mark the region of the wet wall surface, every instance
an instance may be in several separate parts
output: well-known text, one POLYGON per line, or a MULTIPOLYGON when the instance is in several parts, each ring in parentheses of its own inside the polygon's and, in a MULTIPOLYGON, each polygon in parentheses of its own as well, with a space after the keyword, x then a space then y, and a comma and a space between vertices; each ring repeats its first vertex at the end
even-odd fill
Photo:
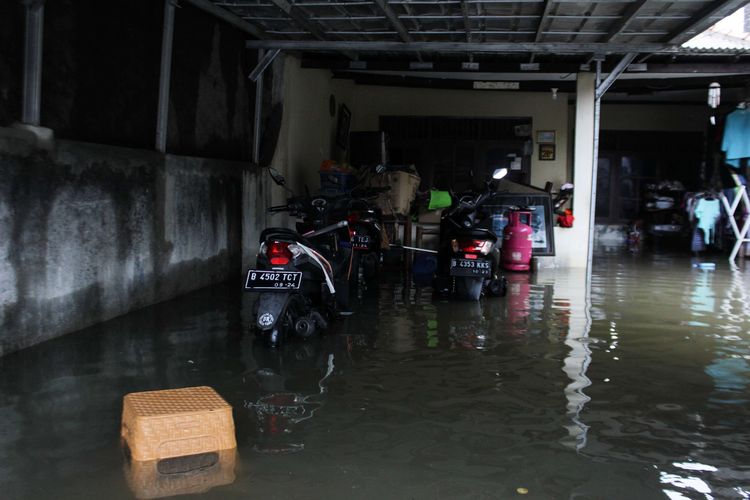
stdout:
POLYGON ((565 271, 511 275, 508 297, 457 304, 432 297, 430 290, 386 282, 363 294, 352 317, 334 324, 329 335, 306 342, 293 342, 277 353, 258 345, 246 330, 251 303, 233 287, 214 287, 0 358, 0 490, 5 498, 133 498, 133 491, 165 494, 208 490, 201 497, 218 498, 745 498, 750 494, 749 402, 750 362, 748 270, 731 271, 722 259, 714 272, 693 268, 689 258, 614 255, 599 258, 588 290, 585 274, 565 271), (197 476, 192 486, 128 467, 118 440, 122 396, 127 392, 198 385, 212 385, 233 407, 239 450, 197 476))
POLYGON ((51 151, 35 149, 27 132, 0 128, 0 264, 0 355, 79 329, 153 303, 229 279, 240 266, 241 188, 241 163, 157 154, 152 152, 85 143, 56 141, 51 151))

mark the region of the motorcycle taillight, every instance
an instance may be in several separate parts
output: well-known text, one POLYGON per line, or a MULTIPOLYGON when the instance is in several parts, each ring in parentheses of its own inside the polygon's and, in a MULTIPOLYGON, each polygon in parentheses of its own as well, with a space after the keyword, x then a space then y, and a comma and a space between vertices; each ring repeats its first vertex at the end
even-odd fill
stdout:
POLYGON ((492 242, 488 240, 465 239, 451 240, 452 251, 456 253, 461 252, 472 254, 481 254, 485 255, 489 253, 492 247, 492 242))
POLYGON ((360 216, 358 212, 351 212, 346 218, 349 224, 352 224, 356 222, 360 219, 360 216))
POLYGON ((279 241, 274 241, 267 245, 266 254, 269 260, 272 265, 287 265, 293 257, 293 255, 289 248, 290 244, 291 243, 279 241))

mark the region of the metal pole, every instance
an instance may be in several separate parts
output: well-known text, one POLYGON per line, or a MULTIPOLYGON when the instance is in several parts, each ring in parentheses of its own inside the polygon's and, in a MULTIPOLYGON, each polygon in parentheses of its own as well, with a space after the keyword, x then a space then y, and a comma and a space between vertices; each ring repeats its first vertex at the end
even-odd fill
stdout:
POLYGON ((156 149, 164 154, 166 150, 167 132, 170 91, 171 70, 174 27, 174 16, 175 8, 171 0, 165 0, 164 18, 159 88, 158 101, 158 109, 156 129, 156 149))
POLYGON ((593 253, 593 246, 595 231, 596 198, 597 190, 598 158, 601 99, 598 90, 601 83, 601 59, 596 59, 596 66, 595 94, 594 111, 594 118, 593 133, 594 131, 593 146, 592 185, 591 190, 590 210, 589 233, 587 255, 587 279, 590 280, 592 271, 593 253))
POLYGON ((42 69, 43 39, 44 11, 44 1, 26 1, 26 18, 24 52, 24 79, 23 83, 22 122, 29 125, 38 126, 40 122, 41 83, 42 69))
MULTIPOLYGON (((259 162, 259 154, 261 131, 262 102, 263 90, 263 76, 261 71, 261 73, 255 82, 256 87, 255 92, 254 126, 253 129, 253 163, 258 166, 259 162)), ((258 52, 258 62, 263 61, 264 55, 264 50, 261 48, 258 52)))

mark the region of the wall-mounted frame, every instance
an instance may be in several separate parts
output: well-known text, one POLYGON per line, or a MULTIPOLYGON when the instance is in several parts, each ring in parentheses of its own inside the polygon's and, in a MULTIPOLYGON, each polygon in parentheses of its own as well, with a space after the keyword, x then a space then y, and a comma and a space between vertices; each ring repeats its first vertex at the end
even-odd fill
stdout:
POLYGON ((549 194, 541 192, 539 194, 533 193, 528 194, 516 193, 496 193, 481 207, 487 220, 486 227, 500 236, 499 241, 502 246, 502 232, 508 221, 508 212, 514 207, 528 207, 533 208, 531 222, 532 232, 532 256, 555 256, 554 221, 552 207, 552 200, 549 194))
POLYGON ((556 140, 556 134, 554 130, 541 130, 537 132, 537 144, 555 144, 556 140))
POLYGON ((336 137, 336 143, 343 149, 347 149, 349 142, 349 133, 351 121, 351 113, 349 109, 345 104, 341 104, 339 108, 336 137))
POLYGON ((539 144, 539 161, 555 161, 555 144, 539 144))

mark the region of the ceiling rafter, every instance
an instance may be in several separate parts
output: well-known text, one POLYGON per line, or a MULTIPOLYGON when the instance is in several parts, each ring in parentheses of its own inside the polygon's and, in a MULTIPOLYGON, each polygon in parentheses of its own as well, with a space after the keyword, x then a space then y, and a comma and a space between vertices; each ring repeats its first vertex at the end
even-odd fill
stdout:
POLYGON ((398 32, 399 36, 403 42, 414 42, 408 31, 401 21, 398 16, 388 4, 386 0, 374 0, 374 2, 377 7, 386 17, 390 25, 398 32))
POLYGON ((469 15, 468 6, 466 0, 461 0, 461 9, 464 26, 465 31, 466 43, 472 43, 472 34, 471 23, 469 15))
MULTIPOLYGON (((327 41, 325 32, 320 29, 317 24, 309 20, 307 15, 302 9, 302 8, 285 0, 270 0, 276 7, 284 12, 290 17, 292 18, 297 25, 306 30, 314 37, 321 41, 327 41)), ((339 51, 349 59, 356 60, 357 58, 356 54, 348 51, 339 51)))
POLYGON ((309 20, 307 16, 303 12, 300 7, 285 0, 270 0, 275 6, 284 12, 300 27, 308 31, 311 35, 319 40, 326 40, 325 34, 318 25, 309 20))
MULTIPOLYGON (((385 16, 389 23, 396 30, 403 43, 412 43, 414 40, 409 32, 393 9, 388 5, 387 0, 373 0, 376 6, 385 16)), ((419 61, 423 61, 423 56, 417 51, 416 56, 419 61)))
POLYGON ((526 53, 533 52, 549 54, 583 54, 587 53, 610 54, 623 54, 632 52, 647 53, 664 53, 671 54, 681 52, 679 48, 663 43, 601 43, 597 42, 585 43, 567 42, 563 43, 547 42, 492 42, 480 43, 450 42, 417 42, 339 41, 303 41, 281 40, 254 40, 245 42, 248 49, 268 49, 326 51, 339 51, 346 50, 366 52, 406 52, 445 53, 449 52, 462 53, 474 52, 493 53, 526 53))
POLYGON ((627 6, 619 20, 615 22, 613 26, 605 37, 603 41, 608 42, 623 32, 628 26, 639 14, 643 9, 648 0, 637 0, 627 6))
POLYGON ((665 43, 674 44, 682 44, 701 33, 720 20, 748 3, 748 0, 718 0, 713 2, 701 10, 687 22, 683 24, 668 35, 664 40, 665 43))
POLYGON ((549 20, 549 14, 552 8, 553 4, 552 0, 545 0, 544 3, 537 28, 535 37, 533 42, 540 42, 545 28, 549 20))
MULTIPOLYGON (((589 21, 594 13, 596 11, 600 4, 595 2, 591 2, 588 6, 582 19, 578 26, 574 31, 578 32, 578 34, 582 34, 586 25, 589 21)), ((573 42, 577 38, 577 34, 569 35, 568 42, 573 42)))

